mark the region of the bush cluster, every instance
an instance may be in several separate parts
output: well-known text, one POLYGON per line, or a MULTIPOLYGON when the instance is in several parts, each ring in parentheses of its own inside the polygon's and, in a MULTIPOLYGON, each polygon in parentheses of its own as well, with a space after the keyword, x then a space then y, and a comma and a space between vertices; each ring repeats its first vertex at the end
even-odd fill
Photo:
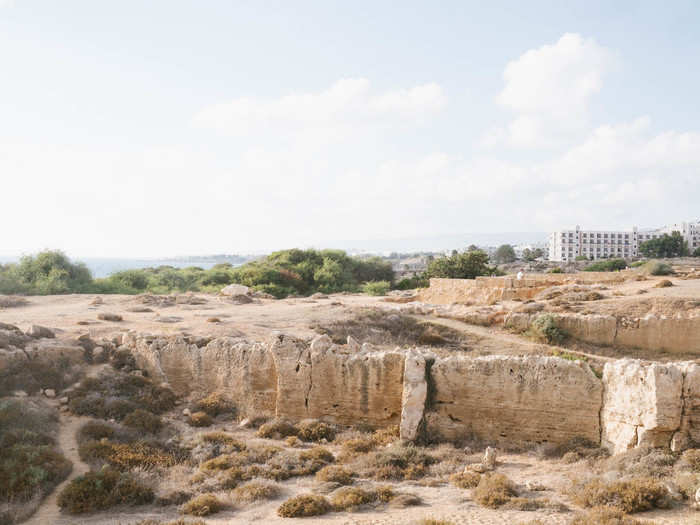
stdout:
POLYGON ((56 430, 56 415, 53 410, 30 401, 9 399, 0 401, 0 502, 23 504, 37 495, 46 494, 69 474, 72 464, 57 450, 52 436, 56 430))
POLYGON ((638 478, 623 481, 607 482, 600 479, 594 479, 572 490, 574 499, 578 504, 584 507, 610 507, 626 513, 642 512, 656 508, 666 508, 668 504, 668 492, 662 483, 654 479, 648 478, 638 478))
POLYGON ((152 490, 128 474, 109 468, 105 468, 96 472, 89 472, 72 480, 61 492, 58 497, 58 504, 61 508, 72 514, 78 514, 107 509, 120 504, 137 505, 151 503, 155 497, 152 490))
POLYGON ((288 499, 277 510, 278 515, 282 517, 311 517, 325 514, 331 511, 332 507, 330 503, 325 497, 311 494, 302 494, 288 499))
POLYGON ((546 313, 544 314, 540 314, 532 323, 529 330, 531 336, 540 341, 550 344, 560 344, 568 338, 567 332, 561 328, 557 326, 555 319, 551 314, 546 313))
POLYGON ((584 268, 584 271, 597 272, 607 272, 623 270, 627 267, 627 262, 623 259, 617 258, 613 259, 601 260, 593 263, 584 268))

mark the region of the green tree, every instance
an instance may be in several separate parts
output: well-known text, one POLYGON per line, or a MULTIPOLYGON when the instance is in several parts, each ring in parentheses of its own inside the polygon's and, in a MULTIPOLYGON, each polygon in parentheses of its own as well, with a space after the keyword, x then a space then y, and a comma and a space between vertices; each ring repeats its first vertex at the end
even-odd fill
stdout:
POLYGON ((695 257, 700 257, 700 247, 699 247, 695 249, 692 255, 695 257))
POLYGON ((437 258, 430 262, 425 273, 425 278, 453 278, 472 279, 478 276, 488 275, 492 275, 497 271, 488 265, 489 259, 488 255, 484 251, 477 250, 460 253, 447 257, 437 258))
POLYGON ((642 255, 652 258, 662 258, 683 256, 688 254, 688 247, 686 242, 678 231, 673 231, 671 235, 665 234, 659 237, 640 243, 639 250, 642 255))
POLYGON ((516 255, 513 246, 506 244, 502 244, 504 245, 499 246, 494 254, 494 261, 498 264, 509 263, 515 261, 516 255))

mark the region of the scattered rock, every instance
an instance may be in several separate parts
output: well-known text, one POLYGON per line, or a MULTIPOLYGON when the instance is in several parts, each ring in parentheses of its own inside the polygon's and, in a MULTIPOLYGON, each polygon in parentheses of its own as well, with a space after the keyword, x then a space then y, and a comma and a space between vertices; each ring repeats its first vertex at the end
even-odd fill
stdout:
POLYGON ((96 317, 100 320, 115 322, 121 322, 123 319, 121 315, 110 313, 101 313, 96 317))
POLYGON ((59 398, 59 403, 62 405, 67 405, 69 401, 69 398, 66 396, 59 398))
POLYGON ((543 484, 537 481, 532 480, 528 480, 527 482, 526 480, 525 486, 528 491, 544 491, 548 490, 543 484))
POLYGON ((102 297, 98 296, 94 298, 89 304, 93 306, 98 306, 104 304, 102 297))
POLYGON ((323 294, 319 292, 317 292, 310 296, 311 299, 328 299, 328 295, 323 294))
POLYGON ((247 295, 250 293, 250 289, 246 286, 238 284, 230 284, 222 289, 220 293, 225 296, 229 296, 233 297, 234 296, 247 295))
POLYGON ((26 392, 22 390, 17 390, 13 392, 13 396, 16 397, 26 397, 28 396, 27 392, 26 392))
POLYGON ((150 313, 154 311, 150 308, 148 307, 131 307, 133 308, 128 308, 127 311, 133 313, 150 313))
POLYGON ((228 297, 228 301, 234 304, 248 304, 253 302, 253 300, 249 295, 245 295, 241 294, 240 295, 236 295, 226 296, 228 297))
POLYGON ((29 329, 26 331, 26 335, 36 339, 45 338, 55 338, 55 335, 53 331, 46 327, 38 325, 31 325, 29 329))
POLYGON ((56 397, 56 393, 54 389, 45 389, 44 391, 44 395, 49 398, 54 398, 56 397))
POLYGON ((495 468, 497 460, 497 452, 495 448, 491 447, 487 447, 485 451, 484 456, 482 462, 489 470, 493 470, 495 468))
POLYGON ((93 362, 100 363, 106 361, 106 353, 103 347, 99 346, 93 349, 92 354, 93 362))
POLYGON ((217 317, 210 317, 206 319, 207 322, 214 323, 219 323, 222 321, 217 317))
POLYGON ((182 321, 183 319, 182 317, 172 316, 160 316, 155 319, 155 321, 162 323, 177 323, 182 321))
POLYGON ((238 427, 241 428, 247 428, 253 425, 251 419, 247 418, 245 418, 239 422, 238 427))
POLYGON ((187 417, 191 415, 191 412, 189 408, 184 408, 182 412, 182 415, 187 417))
POLYGON ((62 405, 59 410, 62 412, 68 412, 69 410, 69 409, 68 405, 62 405))
POLYGON ((348 335, 347 340, 347 349, 353 352, 358 352, 361 350, 361 346, 358 341, 353 338, 352 336, 348 335))
POLYGON ((90 322, 85 320, 81 320, 76 322, 77 325, 89 325, 90 323, 90 322))

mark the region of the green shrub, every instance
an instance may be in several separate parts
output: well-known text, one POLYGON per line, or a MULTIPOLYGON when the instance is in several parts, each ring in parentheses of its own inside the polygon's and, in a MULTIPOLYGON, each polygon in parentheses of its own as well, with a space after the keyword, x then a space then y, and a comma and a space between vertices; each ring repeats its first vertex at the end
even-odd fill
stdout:
POLYGON ((138 505, 150 503, 154 500, 153 491, 129 475, 107 468, 94 472, 89 472, 74 479, 62 490, 58 497, 58 504, 60 508, 72 514, 78 514, 108 509, 117 505, 138 505))
POLYGON ((544 314, 540 314, 532 323, 528 332, 536 339, 549 344, 559 344, 568 338, 568 334, 562 329, 557 326, 555 319, 551 314, 546 313, 544 314))
POLYGON ((436 278, 450 278, 473 279, 478 276, 491 275, 496 275, 498 272, 496 268, 488 266, 489 258, 485 252, 477 249, 461 253, 454 252, 450 257, 440 257, 435 259, 430 262, 424 275, 425 279, 436 278))
POLYGON ((623 270, 627 267, 627 262, 623 259, 609 259, 605 260, 600 260, 591 264, 584 269, 584 271, 607 272, 623 270))
POLYGON ((69 474, 72 464, 55 449, 55 443, 51 435, 56 432, 57 420, 55 411, 41 404, 26 400, 0 400, 0 502, 23 503, 42 493, 46 494, 69 474))
POLYGON ((400 290, 410 290, 418 288, 425 288, 429 287, 429 279, 423 276, 413 276, 415 277, 405 278, 399 281, 394 287, 395 289, 400 290))
POLYGON ((282 517, 308 517, 322 515, 328 513, 332 508, 327 499, 321 496, 309 494, 303 494, 288 499, 277 510, 278 515, 282 517))
POLYGON ((563 269, 559 267, 555 267, 548 270, 547 273, 552 274, 560 274, 564 273, 563 269))
POLYGON ((647 261, 644 265, 640 267, 643 274, 657 276, 664 276, 671 275, 675 273, 670 265, 657 261, 647 261))
POLYGON ((362 288, 364 293, 371 296, 382 296, 386 295, 391 288, 390 282, 386 281, 372 281, 364 284, 362 288))
POLYGON ((5 294, 22 293, 32 295, 79 293, 89 292, 92 281, 91 273, 84 264, 71 262, 66 255, 59 251, 43 251, 34 256, 24 256, 17 264, 0 265, 0 293, 5 294))
POLYGON ((163 427, 163 423, 160 417, 148 411, 140 409, 137 409, 126 416, 123 421, 124 425, 139 431, 154 434, 160 431, 163 427))

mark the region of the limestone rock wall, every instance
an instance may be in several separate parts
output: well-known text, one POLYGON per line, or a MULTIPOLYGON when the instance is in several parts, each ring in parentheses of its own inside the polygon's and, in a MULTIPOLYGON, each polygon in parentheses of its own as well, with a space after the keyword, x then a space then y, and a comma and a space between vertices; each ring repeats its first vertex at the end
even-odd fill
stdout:
POLYGON ((179 395, 198 397, 214 391, 225 393, 235 402, 242 417, 273 416, 295 420, 311 418, 349 425, 367 425, 376 428, 399 424, 402 439, 455 440, 476 437, 488 442, 517 444, 560 443, 582 436, 615 452, 646 445, 683 449, 700 442, 700 365, 691 362, 659 364, 629 359, 608 362, 600 380, 586 363, 542 356, 439 357, 416 350, 378 351, 365 344, 334 345, 327 336, 318 336, 312 343, 281 334, 262 344, 231 338, 195 342, 182 337, 161 338, 131 334, 122 341, 135 355, 138 365, 155 378, 167 382, 179 395))
MULTIPOLYGON (((700 317, 679 314, 673 317, 662 317, 651 314, 641 318, 621 318, 611 315, 591 314, 593 315, 548 313, 555 319, 555 323, 576 339, 595 344, 607 346, 618 346, 665 351, 673 353, 692 354, 700 355, 700 317)), ((539 314, 533 314, 512 312, 504 318, 504 326, 522 331, 526 330, 539 314)))
POLYGON ((600 439, 599 415, 602 399, 602 384, 586 364, 550 357, 526 357, 490 356, 474 359, 455 357, 437 359, 430 369, 430 379, 434 390, 426 415, 428 436, 452 440, 474 436, 489 441, 502 442, 561 443, 579 435, 596 442, 600 439))

